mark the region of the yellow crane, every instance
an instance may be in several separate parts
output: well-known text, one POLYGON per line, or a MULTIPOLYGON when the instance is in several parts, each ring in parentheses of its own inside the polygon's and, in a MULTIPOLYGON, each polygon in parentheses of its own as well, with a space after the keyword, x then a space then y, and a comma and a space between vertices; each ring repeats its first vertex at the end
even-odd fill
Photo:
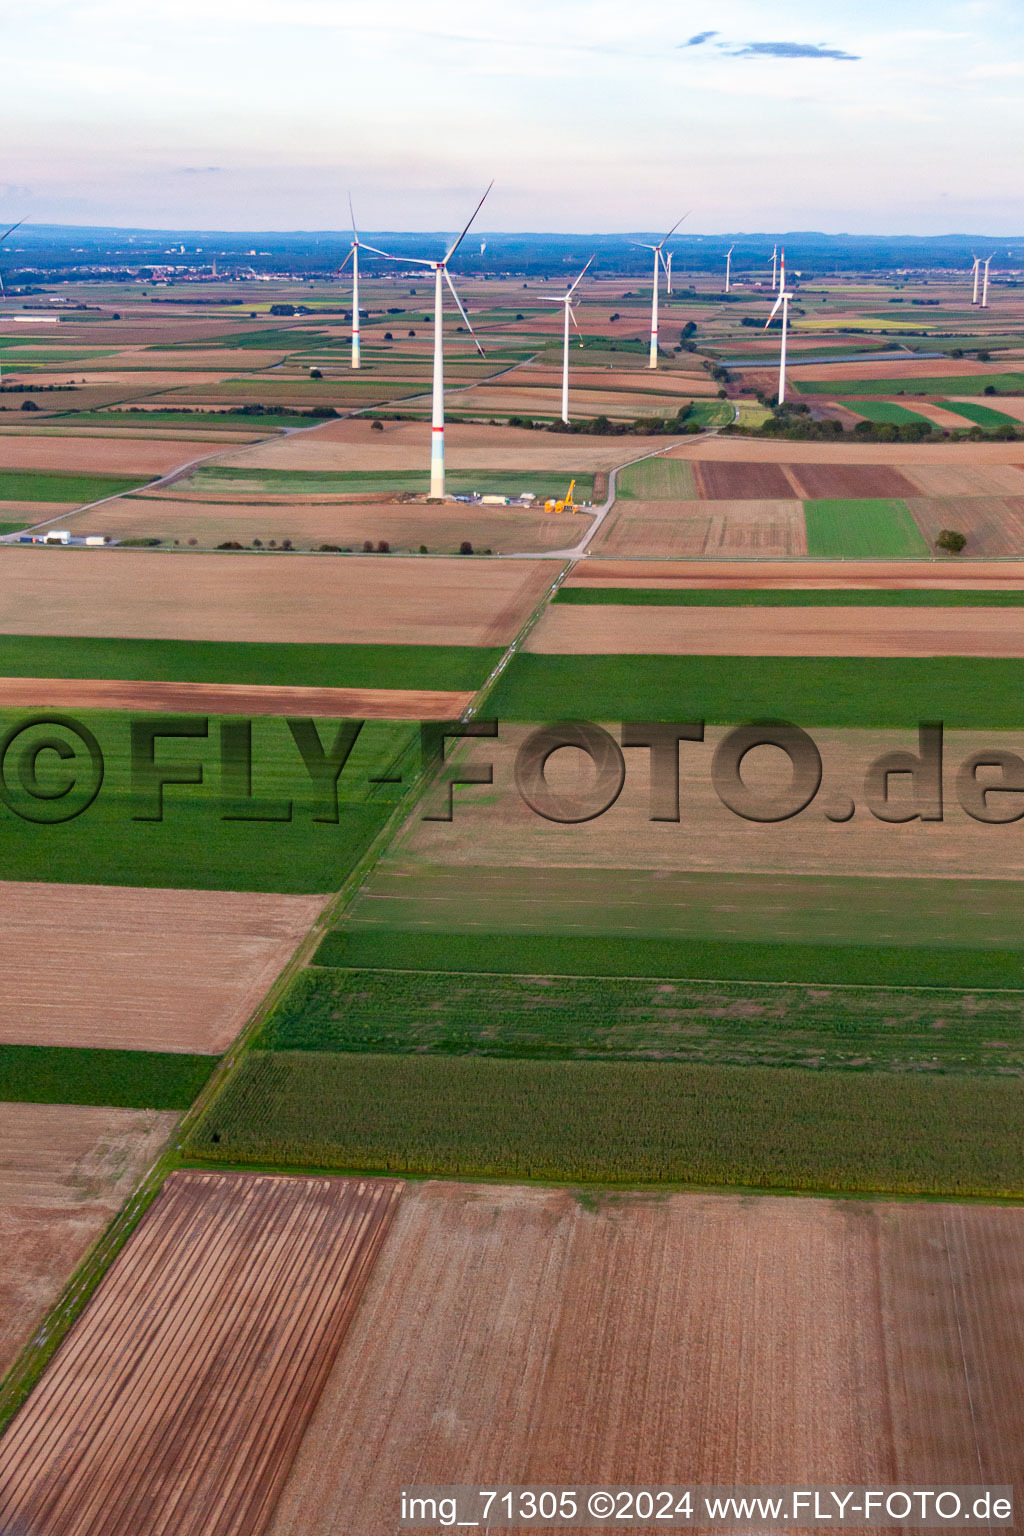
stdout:
POLYGON ((579 507, 574 498, 575 482, 573 478, 563 500, 546 500, 545 505, 545 513, 561 513, 566 512, 574 514, 578 511, 579 507))

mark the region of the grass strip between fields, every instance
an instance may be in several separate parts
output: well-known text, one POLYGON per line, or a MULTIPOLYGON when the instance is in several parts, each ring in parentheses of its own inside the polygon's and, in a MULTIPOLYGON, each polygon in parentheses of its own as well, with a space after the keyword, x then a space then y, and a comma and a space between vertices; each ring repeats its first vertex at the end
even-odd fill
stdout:
POLYGON ((214 1070, 218 1057, 156 1052, 0 1044, 0 1102, 27 1102, 184 1111, 190 1107, 214 1070))
POLYGON ((804 395, 830 395, 833 399, 861 395, 871 396, 914 395, 937 396, 978 394, 985 386, 992 386, 999 392, 1010 394, 1024 394, 1024 372, 1004 372, 963 376, 933 376, 910 378, 893 378, 817 381, 798 380, 799 392, 804 395))
POLYGON ((631 587, 615 588, 563 587, 555 595, 553 602, 580 605, 637 606, 776 607, 904 607, 1014 607, 1024 605, 1024 590, 905 589, 883 590, 871 588, 813 589, 688 588, 654 589, 631 587))
POLYGON ((49 636, 0 635, 0 676, 42 677, 344 688, 425 689, 444 691, 474 690, 482 684, 502 654, 499 648, 444 646, 191 641, 49 636))
POLYGON ((909 987, 967 988, 1024 988, 1024 952, 1016 950, 840 945, 756 944, 719 941, 601 936, 595 939, 547 934, 432 933, 428 931, 342 927, 327 933, 315 957, 316 965, 395 970, 570 977, 621 977, 909 987))
POLYGON ((816 726, 911 729, 920 721, 944 721, 947 728, 1020 730, 1024 724, 1024 659, 937 657, 925 658, 599 655, 568 655, 521 652, 514 657, 487 698, 484 712, 499 719, 538 722, 566 719, 678 721, 700 720, 721 725, 780 718, 808 729, 816 726))
POLYGON ((999 1197, 1024 1195, 1024 1082, 1009 1080, 652 1063, 565 1062, 251 1051, 195 1125, 185 1145, 186 1156, 235 1164, 602 1183, 687 1183, 780 1189, 999 1197))

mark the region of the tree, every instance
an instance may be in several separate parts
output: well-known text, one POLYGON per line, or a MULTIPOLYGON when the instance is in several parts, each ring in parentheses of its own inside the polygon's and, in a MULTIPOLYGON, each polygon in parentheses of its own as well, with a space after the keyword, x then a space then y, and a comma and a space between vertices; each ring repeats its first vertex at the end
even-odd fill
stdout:
POLYGON ((377 552, 382 553, 390 553, 390 543, 386 540, 379 540, 377 546, 377 552))
POLYGON ((27 399, 22 402, 21 409, 23 411, 38 411, 39 408, 36 402, 30 399, 27 399))
POLYGON ((967 542, 966 537, 963 533, 956 530, 944 529, 940 533, 936 542, 937 547, 951 554, 959 554, 964 548, 967 542))
POLYGON ((321 369, 316 367, 311 367, 309 371, 309 376, 311 380, 320 380, 324 377, 321 369))
POLYGON ((428 549, 425 544, 421 544, 419 548, 419 554, 428 554, 428 549))
POLYGON ((383 432, 383 422, 375 418, 371 423, 371 431, 383 432))
POLYGON ((474 553, 472 545, 470 541, 466 540, 461 543, 459 553, 462 555, 471 555, 474 553))
POLYGON ((976 355, 979 361, 987 362, 991 360, 991 353, 987 348, 979 348, 976 355))

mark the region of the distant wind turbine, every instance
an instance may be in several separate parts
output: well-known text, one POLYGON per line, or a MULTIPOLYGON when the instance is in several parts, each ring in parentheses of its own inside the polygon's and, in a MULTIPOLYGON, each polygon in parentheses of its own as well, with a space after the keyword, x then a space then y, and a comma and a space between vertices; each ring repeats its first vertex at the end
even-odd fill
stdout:
POLYGON ((484 357, 484 350, 477 338, 450 276, 449 263, 471 227, 493 185, 492 180, 467 223, 440 261, 395 255, 367 246, 363 248, 392 261, 426 267, 433 271, 435 280, 433 384, 430 477, 430 499, 443 499, 445 492, 444 423, 443 296, 443 284, 447 284, 479 354, 484 357))
POLYGON ((984 271, 983 290, 981 306, 984 310, 988 308, 988 304, 990 273, 990 265, 996 253, 991 253, 993 254, 984 261, 984 271))
POLYGON ((973 259, 973 288, 972 305, 977 305, 979 301, 979 287, 981 260, 976 254, 973 259))
POLYGON ((544 295, 540 296, 544 301, 562 304, 564 309, 563 369, 562 378, 562 403, 561 418, 564 423, 569 424, 569 361, 570 319, 580 337, 580 345, 583 345, 582 335, 576 322, 572 307, 572 300, 576 289, 595 259, 596 252, 564 295, 558 296, 544 295))
POLYGON ((359 258, 360 242, 355 223, 351 194, 349 194, 349 202, 353 236, 349 251, 337 272, 339 278, 350 259, 352 263, 353 287, 352 308, 351 367, 357 370, 361 368, 360 338, 359 279, 359 258))
POLYGON ((731 290, 731 261, 732 255, 735 249, 735 245, 728 250, 726 257, 726 269, 725 292, 727 295, 731 290))
POLYGON ((778 284, 778 246, 777 243, 773 251, 772 262, 772 290, 776 291, 778 284))
POLYGON ((667 282, 666 292, 668 297, 672 295, 672 265, 674 253, 670 251, 665 261, 665 266, 667 282))
POLYGON ((668 273, 662 247, 689 214, 684 214, 661 240, 655 245, 643 242, 631 242, 635 246, 653 251, 653 282, 651 336, 649 366, 652 370, 658 367, 658 326, 659 276, 659 261, 668 273))
POLYGON ((778 402, 781 406, 785 400, 788 326, 789 322, 789 304, 793 295, 786 289, 785 264, 785 254, 783 249, 781 263, 781 279, 778 297, 764 329, 769 328, 780 308, 782 309, 782 323, 778 402))
MULTIPOLYGON (((0 236, 0 245, 19 227, 24 223, 24 219, 18 221, 7 229, 0 236)), ((0 299, 5 299, 6 295, 2 278, 2 273, 0 273, 0 299)), ((0 363, 0 378, 2 378, 2 363, 0 363)))

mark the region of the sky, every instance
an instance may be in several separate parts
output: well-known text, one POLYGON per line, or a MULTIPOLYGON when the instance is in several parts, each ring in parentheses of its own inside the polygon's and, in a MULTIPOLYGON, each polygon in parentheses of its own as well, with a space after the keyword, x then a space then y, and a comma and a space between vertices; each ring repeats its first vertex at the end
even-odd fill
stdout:
POLYGON ((665 229, 686 209, 691 233, 817 229, 847 233, 1019 235, 1024 229, 1020 147, 1024 137, 1024 3, 1012 0, 670 0, 448 0, 444 8, 413 0, 175 0, 170 6, 115 0, 0 0, 0 67, 5 85, 0 162, 0 220, 196 229, 341 229, 350 189, 364 229, 457 230, 493 177, 480 229, 585 232, 665 229))

